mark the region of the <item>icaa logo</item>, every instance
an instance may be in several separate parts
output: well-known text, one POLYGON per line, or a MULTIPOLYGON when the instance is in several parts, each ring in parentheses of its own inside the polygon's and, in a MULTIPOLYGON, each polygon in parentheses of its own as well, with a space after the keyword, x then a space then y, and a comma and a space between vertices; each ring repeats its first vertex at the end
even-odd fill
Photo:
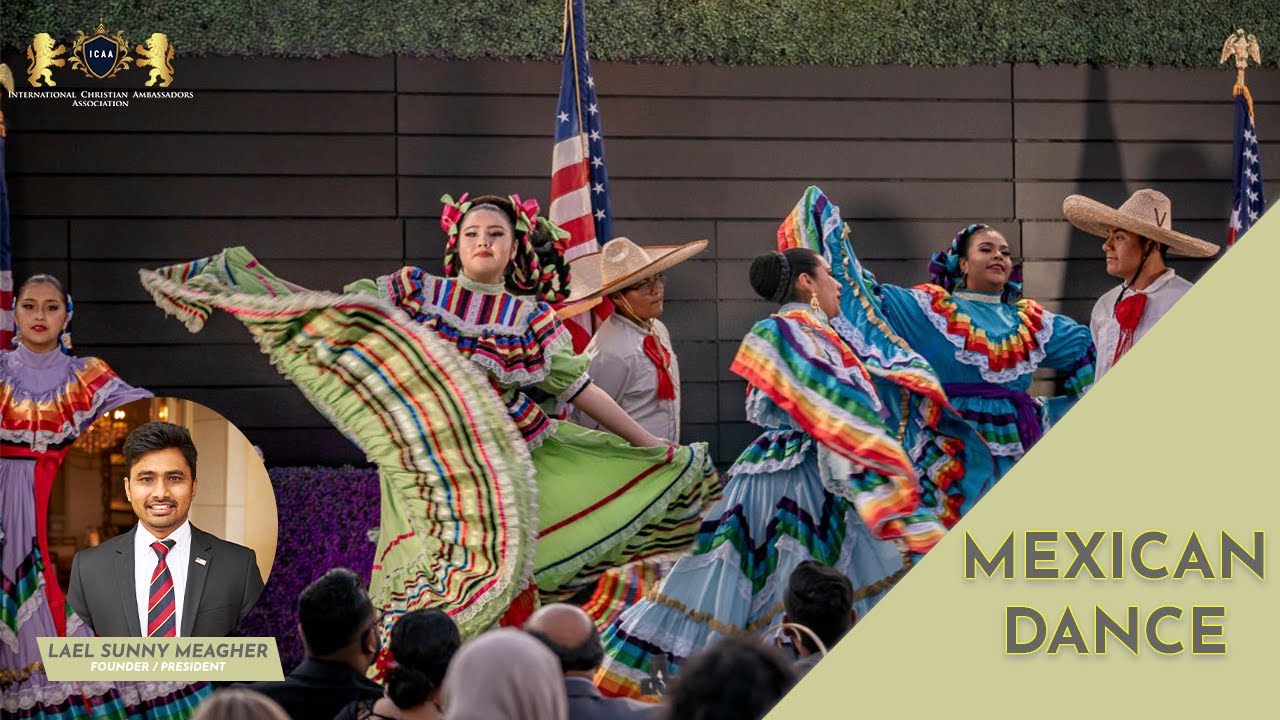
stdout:
POLYGON ((123 30, 119 30, 113 35, 108 35, 109 31, 101 22, 94 30, 95 34, 91 36, 85 34, 83 30, 77 30, 77 36, 72 49, 70 60, 72 67, 83 71, 87 76, 99 79, 104 79, 112 77, 122 70, 128 69, 130 61, 128 43, 123 34, 123 30))

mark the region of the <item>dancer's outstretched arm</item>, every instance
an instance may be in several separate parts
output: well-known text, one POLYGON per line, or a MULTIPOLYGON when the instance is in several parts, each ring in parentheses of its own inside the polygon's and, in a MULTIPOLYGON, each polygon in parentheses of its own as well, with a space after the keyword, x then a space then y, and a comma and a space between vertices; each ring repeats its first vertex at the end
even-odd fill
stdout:
POLYGON ((588 384, 571 402, 576 408, 589 416, 607 430, 621 437, 629 443, 638 447, 669 445, 674 444, 658 438, 646 430, 633 419, 605 392, 593 384, 588 384))

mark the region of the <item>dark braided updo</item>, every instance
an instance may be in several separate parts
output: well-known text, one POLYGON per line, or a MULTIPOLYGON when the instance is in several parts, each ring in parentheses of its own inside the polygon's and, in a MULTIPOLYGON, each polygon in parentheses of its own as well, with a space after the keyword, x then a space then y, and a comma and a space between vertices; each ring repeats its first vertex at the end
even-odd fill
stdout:
POLYGON ((792 248, 782 252, 774 251, 756 256, 752 261, 749 271, 749 278, 753 289, 761 298, 780 304, 801 299, 796 297, 796 281, 803 273, 815 278, 821 265, 819 257, 813 250, 806 248, 792 248))

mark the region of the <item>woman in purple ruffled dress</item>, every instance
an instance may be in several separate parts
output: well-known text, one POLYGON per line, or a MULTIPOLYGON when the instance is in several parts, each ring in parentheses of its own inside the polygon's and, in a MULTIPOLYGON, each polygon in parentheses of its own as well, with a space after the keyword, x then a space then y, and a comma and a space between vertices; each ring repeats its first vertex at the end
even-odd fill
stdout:
POLYGON ((102 359, 72 356, 69 327, 74 304, 60 282, 51 275, 34 275, 19 287, 14 308, 16 338, 12 350, 0 353, 0 716, 22 720, 52 718, 178 718, 188 716, 208 692, 206 684, 165 683, 49 682, 37 646, 37 638, 56 636, 92 637, 93 632, 69 611, 49 558, 46 515, 58 467, 75 439, 101 415, 130 401, 151 397, 149 392, 126 384, 102 359))

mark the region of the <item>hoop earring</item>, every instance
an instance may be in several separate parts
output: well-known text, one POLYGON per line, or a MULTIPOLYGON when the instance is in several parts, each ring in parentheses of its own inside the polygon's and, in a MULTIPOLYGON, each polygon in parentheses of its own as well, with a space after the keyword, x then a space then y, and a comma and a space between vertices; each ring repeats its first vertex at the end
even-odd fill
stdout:
POLYGON ((820 311, 821 309, 820 303, 815 292, 811 297, 809 304, 814 311, 820 311))

